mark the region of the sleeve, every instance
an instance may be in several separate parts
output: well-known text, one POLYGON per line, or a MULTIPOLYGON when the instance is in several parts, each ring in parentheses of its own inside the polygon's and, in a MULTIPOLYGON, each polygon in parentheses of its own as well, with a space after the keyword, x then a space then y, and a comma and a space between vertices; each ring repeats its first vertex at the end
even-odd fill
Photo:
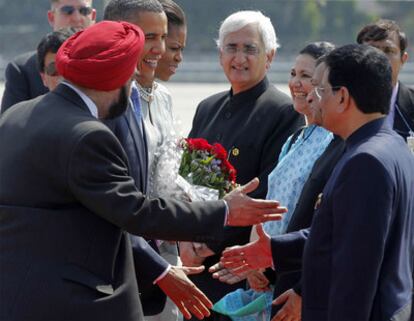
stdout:
POLYGON ((2 100, 1 107, 1 114, 5 111, 10 107, 18 102, 30 99, 29 92, 29 83, 23 71, 16 62, 11 62, 6 66, 5 77, 5 87, 2 100))
MULTIPOLYGON (((140 284, 146 281, 152 285, 155 280, 166 271, 170 264, 159 255, 156 251, 147 241, 140 237, 132 235, 130 235, 131 242, 133 251, 133 255, 135 270, 138 282, 140 284)), ((140 285, 140 291, 142 288, 140 285)))
POLYGON ((333 208, 332 239, 332 266, 330 286, 328 313, 328 320, 368 320, 372 309, 385 248, 388 236, 390 223, 392 216, 392 205, 395 194, 395 186, 389 174, 380 162, 372 156, 367 154, 359 154, 350 160, 344 167, 339 177, 332 199, 333 208))
POLYGON ((280 235, 271 238, 271 246, 273 262, 275 269, 279 272, 299 270, 302 268, 302 259, 304 248, 311 228, 307 228, 302 230, 280 235))
POLYGON ((221 235, 225 214, 225 204, 221 201, 199 202, 190 203, 164 199, 153 199, 146 197, 137 190, 133 180, 128 174, 126 156, 119 142, 106 126, 100 124, 99 128, 81 130, 81 134, 76 135, 77 139, 69 153, 67 176, 68 187, 76 199, 88 209, 97 215, 132 234, 144 236, 151 239, 194 241, 199 242, 214 241, 221 235))
POLYGON ((166 295, 157 285, 154 285, 154 281, 168 269, 169 265, 154 249, 153 245, 140 237, 130 235, 133 252, 133 256, 135 272, 138 285, 139 293, 144 315, 154 315, 162 312, 165 305, 166 295))

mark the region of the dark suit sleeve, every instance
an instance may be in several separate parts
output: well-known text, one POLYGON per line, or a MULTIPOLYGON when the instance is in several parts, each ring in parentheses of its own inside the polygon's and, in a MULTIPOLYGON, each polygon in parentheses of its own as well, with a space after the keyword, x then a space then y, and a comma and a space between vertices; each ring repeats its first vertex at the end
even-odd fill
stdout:
POLYGON ((77 129, 80 132, 73 135, 77 138, 68 152, 67 177, 68 187, 76 199, 91 211, 117 226, 133 234, 164 240, 179 240, 204 242, 217 240, 222 231, 225 213, 225 205, 223 201, 200 202, 191 203, 160 199, 149 199, 137 190, 133 180, 128 174, 126 162, 126 156, 116 138, 105 125, 96 123, 96 125, 86 124, 80 124, 77 129))
POLYGON ((346 164, 337 180, 332 199, 333 212, 332 223, 332 271, 330 277, 330 288, 327 320, 368 320, 370 317, 378 282, 384 251, 392 217, 392 206, 395 194, 394 185, 389 174, 380 162, 370 155, 360 153, 346 164))
POLYGON ((166 297, 165 293, 160 289, 158 285, 154 285, 153 283, 168 267, 169 263, 162 258, 156 251, 151 244, 140 237, 130 235, 133 253, 135 272, 138 283, 139 293, 143 309, 144 315, 154 315, 162 312, 165 305, 166 297))
POLYGON ((136 274, 140 285, 140 290, 142 289, 141 285, 144 281, 140 280, 146 280, 152 285, 155 280, 166 270, 169 265, 169 263, 159 255, 149 243, 143 238, 131 235, 130 237, 133 250, 134 263, 135 267, 136 274))
POLYGON ((275 269, 279 272, 300 270, 302 267, 302 258, 305 245, 307 239, 311 228, 307 228, 302 230, 281 235, 271 238, 271 246, 273 262, 275 269))

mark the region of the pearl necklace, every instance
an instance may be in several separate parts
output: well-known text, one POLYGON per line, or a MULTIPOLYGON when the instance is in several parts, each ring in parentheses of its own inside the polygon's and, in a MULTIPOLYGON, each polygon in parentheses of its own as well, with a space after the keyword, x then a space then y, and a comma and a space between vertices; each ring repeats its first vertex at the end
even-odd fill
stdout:
POLYGON ((152 86, 153 87, 147 88, 142 87, 140 84, 137 84, 140 95, 140 97, 144 99, 149 105, 154 99, 154 92, 157 87, 157 83, 155 81, 152 86))

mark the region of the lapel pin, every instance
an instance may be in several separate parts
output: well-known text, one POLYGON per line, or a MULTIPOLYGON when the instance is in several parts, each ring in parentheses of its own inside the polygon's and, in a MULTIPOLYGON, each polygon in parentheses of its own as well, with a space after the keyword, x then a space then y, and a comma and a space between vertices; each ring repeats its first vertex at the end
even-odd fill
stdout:
POLYGON ((237 148, 233 148, 232 151, 232 155, 236 157, 240 154, 240 150, 237 148))

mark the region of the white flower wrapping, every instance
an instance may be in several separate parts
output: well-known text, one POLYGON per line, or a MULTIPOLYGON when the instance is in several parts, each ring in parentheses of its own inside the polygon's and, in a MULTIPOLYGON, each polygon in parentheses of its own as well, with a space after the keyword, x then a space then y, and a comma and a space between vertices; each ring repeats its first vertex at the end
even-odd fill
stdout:
POLYGON ((190 183, 178 173, 180 167, 183 150, 180 143, 182 139, 177 137, 173 138, 171 137, 158 147, 154 154, 154 161, 150 173, 151 177, 148 192, 149 196, 153 197, 168 198, 173 198, 188 201, 198 201, 215 200, 219 199, 219 191, 217 190, 202 186, 197 185, 193 185, 190 183))

